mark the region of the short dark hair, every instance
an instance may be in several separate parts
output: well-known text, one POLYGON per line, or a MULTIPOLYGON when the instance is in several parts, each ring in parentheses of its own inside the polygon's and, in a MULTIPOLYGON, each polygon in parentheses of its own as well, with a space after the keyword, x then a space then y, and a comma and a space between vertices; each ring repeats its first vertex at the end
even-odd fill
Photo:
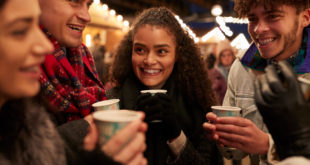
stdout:
POLYGON ((308 8, 310 8, 310 0, 235 0, 235 6, 234 8, 235 10, 238 14, 240 18, 248 17, 247 16, 248 14, 252 6, 252 5, 256 5, 263 4, 265 8, 269 7, 274 8, 278 7, 276 6, 286 5, 294 7, 297 9, 297 14, 304 10, 308 8))

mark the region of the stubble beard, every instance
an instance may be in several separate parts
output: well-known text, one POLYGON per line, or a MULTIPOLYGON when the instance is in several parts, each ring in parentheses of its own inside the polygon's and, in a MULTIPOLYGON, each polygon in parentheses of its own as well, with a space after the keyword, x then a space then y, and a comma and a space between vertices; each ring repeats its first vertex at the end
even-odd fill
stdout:
MULTIPOLYGON (((295 42, 297 37, 296 37, 299 25, 299 21, 297 18, 294 24, 294 27, 293 28, 288 34, 284 35, 284 42, 282 50, 276 55, 273 57, 271 58, 274 59, 286 53, 284 52, 286 51, 291 47, 293 46, 295 42)), ((292 53, 290 56, 287 57, 289 57, 293 55, 292 53)))

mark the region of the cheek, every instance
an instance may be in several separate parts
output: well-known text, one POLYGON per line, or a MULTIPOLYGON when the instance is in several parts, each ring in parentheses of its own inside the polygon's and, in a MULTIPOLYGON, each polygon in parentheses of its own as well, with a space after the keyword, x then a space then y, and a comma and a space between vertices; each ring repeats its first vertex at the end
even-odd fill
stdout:
POLYGON ((166 71, 168 75, 169 73, 169 76, 172 72, 174 68, 175 61, 173 60, 170 61, 165 64, 166 71))
POLYGON ((143 63, 143 60, 140 56, 136 55, 132 55, 131 62, 132 60, 132 67, 135 72, 138 70, 139 66, 141 63, 142 61, 143 63))

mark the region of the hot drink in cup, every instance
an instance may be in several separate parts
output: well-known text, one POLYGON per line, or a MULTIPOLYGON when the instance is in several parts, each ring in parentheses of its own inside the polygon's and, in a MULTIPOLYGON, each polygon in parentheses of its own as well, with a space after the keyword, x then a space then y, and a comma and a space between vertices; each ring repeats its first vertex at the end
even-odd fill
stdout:
POLYGON ((161 89, 152 89, 150 90, 141 90, 140 93, 144 94, 145 93, 149 93, 153 96, 157 93, 161 93, 166 94, 167 92, 167 90, 161 89))
MULTIPOLYGON (((229 106, 212 106, 211 108, 213 112, 214 113, 218 116, 216 117, 239 117, 241 114, 241 108, 237 107, 229 106)), ((232 150, 235 150, 234 153, 243 154, 244 154, 241 150, 235 151, 237 150, 236 148, 228 147, 225 146, 225 147, 218 146, 218 147, 220 151, 223 155, 226 155, 226 153, 231 153, 232 150)))
MULTIPOLYGON (((166 94, 167 92, 167 90, 161 89, 152 89, 150 90, 141 90, 140 92, 141 94, 148 93, 149 93, 153 96, 157 93, 161 93, 166 94)), ((162 121, 160 120, 155 120, 151 121, 151 123, 158 123, 162 121)))
POLYGON ((227 116, 236 117, 240 116, 241 108, 237 107, 227 106, 212 106, 211 108, 213 112, 214 113, 219 117, 227 116))
POLYGON ((133 121, 140 120, 142 116, 140 112, 129 110, 117 110, 119 111, 111 110, 106 110, 102 111, 97 111, 93 113, 94 121, 98 129, 99 141, 100 142, 98 142, 100 146, 104 145, 111 137, 115 135, 117 131, 121 129, 133 121))
POLYGON ((100 101, 93 104, 92 103, 92 107, 93 107, 95 111, 108 110, 119 110, 119 101, 121 100, 117 99, 110 99, 108 100, 100 101))

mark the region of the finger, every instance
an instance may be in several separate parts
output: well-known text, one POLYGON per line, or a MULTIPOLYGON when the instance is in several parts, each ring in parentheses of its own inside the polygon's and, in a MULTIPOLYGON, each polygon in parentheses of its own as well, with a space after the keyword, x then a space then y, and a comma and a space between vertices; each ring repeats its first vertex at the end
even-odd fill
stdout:
POLYGON ((251 121, 245 118, 239 117, 218 117, 217 119, 217 123, 214 125, 216 126, 216 130, 218 130, 218 128, 217 124, 224 124, 233 125, 241 127, 245 127, 249 125, 250 123, 251 125, 251 121))
POLYGON ((210 121, 212 124, 212 122, 217 120, 217 118, 216 114, 215 114, 212 112, 208 112, 206 115, 206 119, 210 121))
POLYGON ((143 123, 141 124, 138 131, 141 132, 145 133, 147 131, 148 127, 148 126, 145 122, 141 122, 143 123))
POLYGON ((270 87, 274 94, 275 93, 281 93, 285 92, 285 88, 284 90, 283 85, 276 69, 274 65, 268 65, 265 70, 266 72, 266 78, 268 83, 270 87))
POLYGON ((289 91, 290 90, 293 90, 296 95, 296 100, 300 101, 300 103, 302 103, 304 102, 304 98, 302 93, 301 88, 297 79, 297 76, 295 72, 291 66, 288 63, 284 61, 280 61, 279 64, 279 66, 287 82, 289 91))
POLYGON ((138 133, 133 140, 120 151, 114 158, 117 161, 124 163, 131 161, 134 157, 140 153, 144 153, 142 152, 146 149, 145 138, 144 134, 140 133, 138 133))
MULTIPOLYGON (((238 134, 229 132, 225 132, 219 131, 217 133, 219 137, 219 142, 221 142, 221 139, 225 139, 225 140, 230 142, 231 143, 237 143, 241 144, 246 142, 247 140, 247 136, 249 135, 245 134, 242 135, 238 134)), ((227 145, 226 142, 225 145, 227 145)))
POLYGON ((90 125, 89 130, 86 136, 85 137, 83 142, 83 146, 85 150, 90 151, 94 149, 95 149, 97 141, 98 141, 98 132, 95 124, 93 123, 91 124, 90 125))
POLYGON ((270 85, 267 78, 266 73, 265 75, 261 75, 260 77, 261 85, 261 90, 263 95, 262 95, 264 98, 266 102, 270 102, 276 98, 277 96, 272 90, 270 87, 270 85))
POLYGON ((223 146, 237 148, 242 150, 243 148, 242 147, 243 145, 238 142, 234 141, 230 141, 229 139, 221 138, 219 138, 218 143, 222 145, 223 146))
POLYGON ((203 124, 203 128, 208 132, 212 132, 216 131, 216 129, 215 125, 205 122, 203 124))
POLYGON ((103 152, 104 152, 109 155, 112 156, 119 152, 124 145, 136 134, 141 126, 142 121, 138 120, 132 122, 128 125, 117 132, 102 148, 103 152))
POLYGON ((296 86, 298 82, 297 81, 297 77, 295 72, 291 66, 285 61, 280 61, 278 64, 280 70, 283 75, 286 82, 288 82, 288 83, 293 85, 296 86))
POLYGON ((161 100, 162 101, 167 103, 171 103, 171 99, 169 98, 167 94, 160 93, 156 93, 155 96, 156 97, 160 98, 161 100))
POLYGON ((215 130, 216 130, 215 126, 206 122, 203 124, 203 127, 206 131, 207 132, 206 135, 209 140, 211 140, 216 141, 217 140, 219 136, 217 134, 215 130))
POLYGON ((138 107, 139 106, 138 108, 140 108, 139 110, 145 111, 144 110, 146 109, 141 109, 142 108, 146 108, 147 106, 156 104, 158 101, 158 99, 156 97, 152 96, 150 96, 152 95, 148 93, 146 94, 142 94, 142 96, 138 96, 137 103, 138 107))
POLYGON ((221 137, 221 133, 224 133, 234 135, 232 134, 236 135, 240 135, 244 136, 247 135, 247 131, 246 131, 245 127, 235 126, 237 125, 223 124, 217 124, 216 127, 217 128, 216 133, 217 133, 219 137, 221 137))
POLYGON ((85 120, 90 124, 94 123, 93 115, 91 114, 88 115, 83 118, 85 120))
POLYGON ((142 153, 137 155, 136 155, 134 159, 127 164, 130 165, 146 165, 147 164, 147 160, 146 159, 143 155, 142 153))

